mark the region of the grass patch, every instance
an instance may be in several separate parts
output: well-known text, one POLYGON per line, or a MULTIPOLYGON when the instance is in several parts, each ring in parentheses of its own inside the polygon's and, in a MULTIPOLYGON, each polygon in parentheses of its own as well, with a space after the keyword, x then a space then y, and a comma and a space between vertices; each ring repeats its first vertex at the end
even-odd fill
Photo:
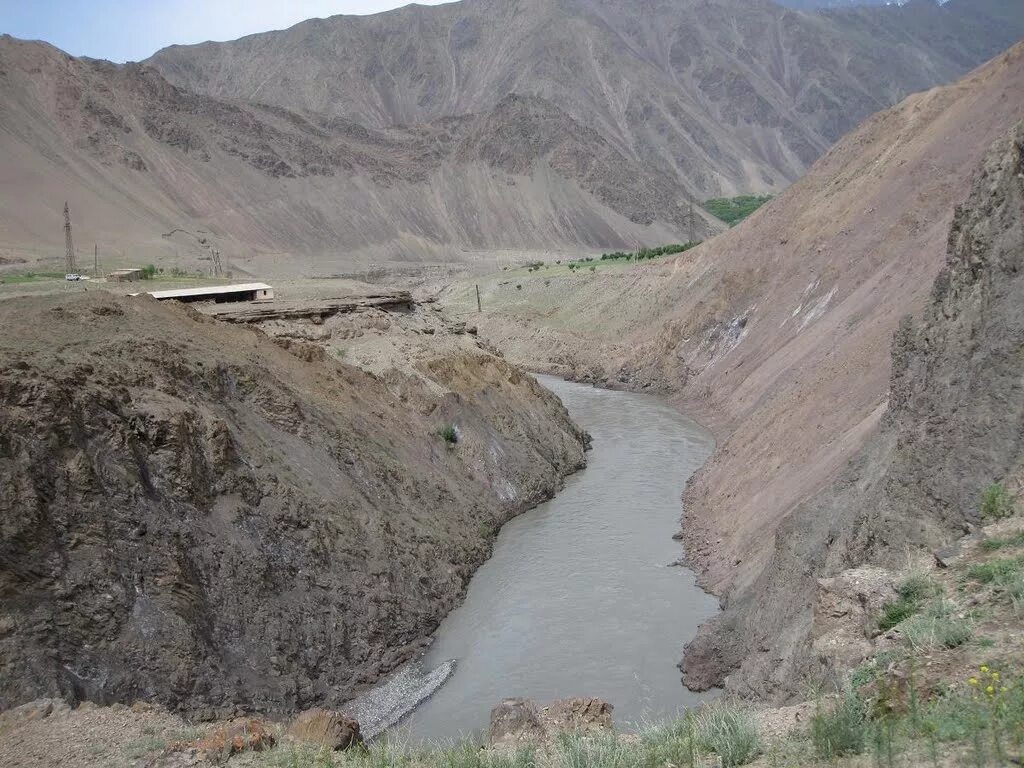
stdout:
POLYGON ((882 616, 879 620, 879 629, 883 631, 889 630, 914 615, 918 607, 916 602, 902 599, 885 603, 883 607, 883 612, 882 616))
POLYGON ((449 445, 453 445, 457 444, 459 440, 458 431, 454 424, 447 424, 439 430, 439 434, 444 441, 449 445))
POLYGON ((7 284, 20 284, 59 279, 63 280, 66 274, 62 272, 39 272, 29 271, 29 272, 14 274, 0 274, 0 283, 7 284))
POLYGON ((718 703, 701 710, 695 717, 695 736, 696 744, 699 749, 717 754, 722 760, 723 766, 740 766, 752 761, 760 752, 760 740, 755 722, 747 710, 731 704, 718 703))
POLYGON ((923 613, 913 616, 903 627, 903 635, 915 650, 925 650, 933 648, 955 648, 969 641, 973 634, 973 625, 967 620, 956 616, 953 605, 940 598, 929 605, 923 613))
POLYGON ((704 207, 716 217, 732 226, 746 218, 760 207, 772 199, 771 195, 758 196, 754 195, 743 195, 735 197, 713 198, 705 201, 704 207))
POLYGON ((983 540, 980 545, 982 550, 988 552, 996 551, 1002 549, 1009 548, 1024 547, 1024 530, 1010 536, 1004 537, 996 537, 983 540))
POLYGON ((908 578, 897 586, 898 599, 884 604, 879 622, 879 629, 884 632, 907 620, 918 612, 923 601, 938 594, 941 590, 936 583, 926 576, 915 575, 908 578))
POLYGON ((984 584, 1006 585, 1020 575, 1024 565, 1024 556, 1014 558, 1000 558, 988 562, 972 565, 967 572, 967 578, 984 584))
POLYGON ((812 718, 810 730, 811 741, 819 758, 829 760, 847 755, 861 754, 864 749, 867 708, 863 700, 854 692, 845 695, 833 708, 828 710, 820 708, 812 718))
POLYGON ((983 491, 981 507, 980 511, 983 519, 990 520, 998 520, 1012 516, 1016 511, 1014 501, 1012 497, 1001 483, 993 483, 983 491))
POLYGON ((153 735, 144 735, 144 736, 129 743, 126 748, 127 755, 133 759, 139 759, 164 750, 167 746, 166 740, 153 735))
POLYGON ((617 768, 636 764, 638 757, 634 747, 620 740, 612 732, 593 735, 566 733, 558 737, 556 746, 557 752, 554 763, 559 768, 617 768))

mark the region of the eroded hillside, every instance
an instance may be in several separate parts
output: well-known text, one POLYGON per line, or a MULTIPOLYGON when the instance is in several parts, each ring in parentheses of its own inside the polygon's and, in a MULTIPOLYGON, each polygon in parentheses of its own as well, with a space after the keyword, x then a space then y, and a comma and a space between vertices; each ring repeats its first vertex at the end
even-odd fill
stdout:
MULTIPOLYGON (((0 146, 7 160, 0 172, 4 211, 0 215, 0 251, 32 266, 37 259, 63 259, 62 206, 69 201, 79 245, 98 243, 105 265, 132 266, 151 261, 190 270, 209 270, 214 247, 233 271, 290 276, 331 273, 360 266, 413 261, 468 261, 485 251, 575 250, 602 245, 676 241, 690 225, 684 190, 671 175, 645 166, 547 100, 511 95, 485 111, 408 128, 371 129, 345 119, 199 95, 168 84, 152 67, 72 58, 47 45, 0 37, 0 87, 5 107, 0 117, 0 146)), ((693 222, 699 234, 720 226, 709 215, 693 222)))
POLYGON ((150 699, 198 716, 231 715, 238 707, 277 712, 341 701, 412 655, 459 600, 474 569, 484 561, 500 523, 556 491, 563 476, 582 466, 585 439, 555 397, 466 336, 423 362, 420 375, 393 373, 385 379, 330 358, 321 348, 290 340, 280 346, 256 328, 226 325, 185 308, 91 291, 67 296, 6 301, 0 307, 0 517, 5 521, 0 540, 0 681, 0 708, 45 695, 106 703, 150 699))
POLYGON ((488 0, 469 0, 434 7, 413 5, 386 13, 310 20, 286 30, 248 36, 238 41, 166 48, 148 60, 174 83, 221 98, 241 98, 344 117, 377 127, 433 121, 448 116, 489 111, 510 92, 550 100, 648 170, 662 170, 699 198, 778 189, 795 179, 839 137, 869 115, 918 90, 958 78, 1024 36, 1024 18, 1013 12, 1015 0, 952 0, 942 7, 927 2, 830 14, 805 14, 759 0, 488 0))
MULTIPOLYGON (((894 338, 888 407, 880 428, 826 489, 800 504, 779 529, 771 562, 752 590, 730 605, 732 615, 745 617, 729 626, 755 654, 745 656, 740 677, 763 695, 773 690, 791 691, 799 669, 813 670, 816 660, 805 624, 810 618, 804 603, 818 591, 817 579, 866 562, 898 568, 905 564, 908 552, 939 545, 981 525, 983 491, 998 482, 1016 497, 1024 487, 1024 394, 1021 384, 1024 344, 1024 122, 990 150, 969 199, 956 211, 949 234, 948 254, 921 319, 904 318, 894 338)), ((700 653, 730 653, 734 639, 713 650, 700 645, 700 653)))

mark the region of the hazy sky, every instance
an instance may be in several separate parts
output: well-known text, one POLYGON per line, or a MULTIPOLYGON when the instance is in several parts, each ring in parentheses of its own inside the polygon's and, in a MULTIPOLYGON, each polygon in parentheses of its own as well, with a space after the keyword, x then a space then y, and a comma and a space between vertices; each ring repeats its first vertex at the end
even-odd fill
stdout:
MULTIPOLYGON (((406 5, 411 0, 0 0, 0 32, 27 39, 42 39, 74 55, 84 55, 116 61, 141 60, 169 44, 233 39, 256 32, 285 28, 305 19, 340 14, 366 14, 406 5)), ((420 4, 435 5, 445 0, 417 0, 420 4)))

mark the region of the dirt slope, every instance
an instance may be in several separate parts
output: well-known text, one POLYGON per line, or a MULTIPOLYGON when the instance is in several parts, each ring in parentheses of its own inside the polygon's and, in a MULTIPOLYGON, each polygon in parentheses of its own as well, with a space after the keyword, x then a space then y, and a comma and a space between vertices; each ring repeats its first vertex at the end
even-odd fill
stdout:
MULTIPOLYGON (((511 291, 495 282, 484 286, 485 313, 480 331, 517 361, 625 386, 657 386, 676 393, 681 405, 707 422, 720 438, 718 452, 689 486, 684 499, 686 548, 706 585, 738 607, 755 599, 780 526, 802 502, 820 492, 876 431, 889 399, 891 337, 904 313, 920 311, 941 267, 954 206, 964 199, 986 146, 1024 117, 1024 45, 1019 45, 957 83, 909 97, 898 106, 874 116, 841 141, 796 184, 741 225, 673 261, 612 274, 601 271, 557 279, 515 278, 524 288, 511 291)), ((688 653, 687 680, 698 687, 718 682, 752 649, 736 626, 742 615, 737 608, 706 628, 688 653)), ((741 690, 768 693, 759 680, 735 678, 729 684, 741 690)), ((781 614, 793 608, 782 598, 767 605, 781 614)), ((464 294, 454 291, 449 301, 461 308, 464 294)))
POLYGON ((941 8, 930 2, 838 14, 803 14, 762 0, 527 0, 468 0, 437 6, 411 6, 367 17, 340 16, 303 22, 287 30, 249 36, 237 41, 166 48, 148 60, 174 83, 218 97, 246 99, 339 116, 377 127, 431 121, 442 117, 488 111, 510 92, 550 99, 647 169, 663 169, 700 198, 777 189, 800 176, 835 140, 866 117, 915 91, 958 78, 1024 36, 1024 23, 1015 0, 952 0, 941 8))
POLYGON ((105 703, 150 699, 198 716, 231 715, 235 710, 278 711, 339 703, 414 653, 461 596, 473 570, 484 561, 500 523, 554 492, 564 475, 583 465, 584 438, 555 397, 464 335, 452 346, 418 354, 419 374, 379 376, 334 361, 319 348, 289 341, 289 352, 255 329, 220 323, 185 308, 92 291, 68 296, 10 300, 0 306, 0 520, 0 710, 44 694, 105 703), (438 432, 455 424, 459 442, 451 447, 438 432))
MULTIPOLYGON (((0 251, 32 263, 39 256, 63 261, 63 203, 69 201, 81 258, 90 263, 95 242, 107 267, 152 262, 189 269, 210 268, 210 248, 217 247, 234 269, 270 275, 331 274, 361 265, 408 261, 466 261, 472 253, 490 250, 578 249, 678 241, 689 225, 684 190, 666 173, 645 167, 546 100, 510 96, 484 112, 405 129, 371 130, 346 120, 197 95, 169 85, 153 68, 74 59, 47 45, 0 37, 0 149, 6 160, 0 172, 0 251)), ((695 225, 702 234, 712 226, 702 221, 695 225)))
POLYGON ((950 230, 947 262, 934 284, 924 316, 916 322, 905 316, 893 342, 890 396, 882 427, 853 458, 829 487, 800 504, 779 528, 771 561, 756 585, 732 601, 728 635, 719 632, 711 643, 698 644, 688 657, 695 666, 708 654, 719 658, 746 654, 738 677, 744 689, 766 696, 774 691, 793 692, 801 671, 814 670, 815 659, 807 626, 819 576, 833 576, 845 568, 867 562, 899 568, 906 562, 908 550, 938 546, 981 522, 979 511, 983 490, 993 482, 1006 482, 1012 493, 1019 494, 1024 474, 1024 390, 1021 386, 1024 355, 1024 121, 989 152, 971 196, 957 211, 950 230))

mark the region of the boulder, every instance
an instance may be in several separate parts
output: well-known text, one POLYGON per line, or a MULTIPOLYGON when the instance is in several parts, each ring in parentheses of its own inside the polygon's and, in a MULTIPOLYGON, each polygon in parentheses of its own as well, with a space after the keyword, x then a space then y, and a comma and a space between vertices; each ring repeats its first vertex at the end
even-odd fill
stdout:
POLYGON ((510 698, 503 701, 492 709, 489 730, 489 745, 496 746, 541 741, 544 737, 544 730, 537 708, 531 700, 520 698, 510 698))
POLYGON ((362 744, 359 722, 338 712, 315 708, 304 711, 298 715, 288 728, 287 735, 295 740, 320 745, 336 751, 362 744))
POLYGON ((249 751, 261 751, 273 747, 276 742, 276 738, 272 730, 261 720, 249 718, 241 718, 217 728, 206 736, 193 743, 171 745, 171 752, 194 753, 201 760, 209 762, 225 761, 233 755, 249 751))
POLYGON ((613 705, 601 699, 585 697, 574 697, 556 700, 544 711, 544 718, 549 729, 555 731, 590 732, 611 730, 613 726, 612 715, 613 705))

